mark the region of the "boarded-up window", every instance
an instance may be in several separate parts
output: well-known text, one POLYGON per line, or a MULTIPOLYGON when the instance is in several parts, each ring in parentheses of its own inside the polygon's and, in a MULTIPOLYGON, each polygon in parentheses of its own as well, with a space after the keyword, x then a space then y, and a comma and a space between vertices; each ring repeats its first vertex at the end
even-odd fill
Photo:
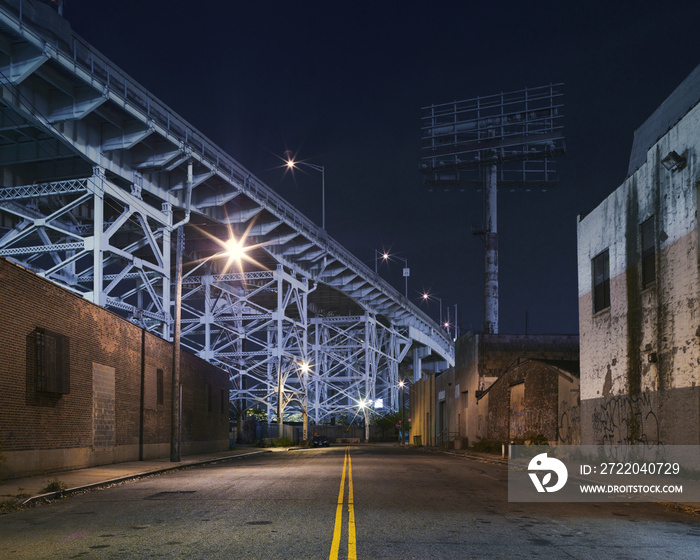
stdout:
POLYGON ((68 337, 40 328, 35 328, 35 353, 36 391, 64 394, 68 394, 70 390, 70 362, 69 341, 68 337))
POLYGON ((606 309, 610 307, 610 283, 609 260, 609 251, 607 250, 597 256, 592 260, 593 278, 593 309, 594 313, 606 309))
POLYGON ((641 246, 641 266, 642 286, 645 288, 654 283, 656 279, 655 246, 655 230, 653 218, 649 218, 641 224, 640 228, 641 246))
POLYGON ((109 447, 116 445, 116 399, 115 368, 99 364, 93 362, 93 446, 98 448, 109 447))

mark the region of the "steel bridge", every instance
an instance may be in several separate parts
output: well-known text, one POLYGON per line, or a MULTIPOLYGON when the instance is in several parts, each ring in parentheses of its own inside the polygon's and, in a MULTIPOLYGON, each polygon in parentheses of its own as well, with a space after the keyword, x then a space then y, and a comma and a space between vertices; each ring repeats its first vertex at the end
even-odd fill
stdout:
POLYGON ((454 347, 447 333, 391 286, 227 154, 72 31, 68 22, 48 5, 27 0, 0 0, 0 254, 101 306, 112 309, 170 341, 179 325, 182 347, 230 372, 232 402, 240 409, 265 406, 271 415, 303 412, 316 422, 358 411, 358 405, 382 401, 385 408, 397 410, 400 367, 420 377, 422 359, 454 365, 454 347), (232 235, 250 248, 240 267, 223 260, 221 242, 232 235), (176 281, 178 245, 185 261, 180 283, 176 281))

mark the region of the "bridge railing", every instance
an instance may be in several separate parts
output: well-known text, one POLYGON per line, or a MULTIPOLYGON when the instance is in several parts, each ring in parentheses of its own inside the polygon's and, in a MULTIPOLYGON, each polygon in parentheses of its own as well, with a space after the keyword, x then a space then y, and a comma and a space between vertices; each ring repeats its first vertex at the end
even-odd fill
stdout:
MULTIPOLYGON (((163 135, 207 165, 236 188, 248 195, 264 208, 282 219, 355 272, 365 278, 413 318, 412 325, 431 337, 440 339, 448 355, 453 355, 453 346, 448 334, 435 327, 435 322, 426 314, 376 274, 365 264, 336 241, 321 232, 314 223, 256 177, 252 173, 177 114, 174 110, 151 95, 147 90, 78 35, 71 31, 70 38, 55 36, 52 41, 23 25, 21 8, 18 14, 0 10, 0 20, 12 24, 27 39, 44 52, 48 51, 60 63, 79 74, 94 87, 129 109, 141 113, 142 121, 159 129, 163 135)), ((63 19, 56 13, 62 24, 63 19)))

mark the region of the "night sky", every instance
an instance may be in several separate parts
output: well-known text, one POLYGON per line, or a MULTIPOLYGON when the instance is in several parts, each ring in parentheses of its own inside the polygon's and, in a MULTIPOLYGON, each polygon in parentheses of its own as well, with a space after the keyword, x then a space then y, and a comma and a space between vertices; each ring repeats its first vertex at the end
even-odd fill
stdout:
MULTIPOLYGON (((281 157, 287 149, 310 163, 325 166, 327 231, 373 269, 375 250, 385 249, 409 261, 409 297, 437 319, 438 303, 420 304, 424 289, 449 306, 452 318, 457 303, 461 329, 480 329, 483 321, 483 240, 470 232, 483 223, 483 194, 475 191, 429 192, 419 175, 421 110, 424 106, 563 82, 567 155, 558 162, 560 183, 549 191, 499 191, 500 299, 500 333, 524 333, 527 313, 530 333, 577 333, 576 217, 591 210, 625 180, 634 131, 700 62, 700 3, 682 0, 671 2, 549 2, 327 1, 205 0, 195 1, 133 0, 114 1, 67 0, 64 14, 75 31, 315 222, 321 224, 321 181, 318 172, 284 174, 281 157)), ((402 261, 380 267, 380 273, 403 293, 402 261)))

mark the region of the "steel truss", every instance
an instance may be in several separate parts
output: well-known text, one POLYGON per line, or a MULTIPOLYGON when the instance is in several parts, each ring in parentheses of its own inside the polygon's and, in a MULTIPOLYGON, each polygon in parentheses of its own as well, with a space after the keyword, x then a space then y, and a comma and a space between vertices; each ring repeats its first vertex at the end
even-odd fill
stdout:
POLYGON ((323 422, 333 415, 346 414, 352 418, 363 409, 373 409, 381 414, 383 408, 394 410, 398 408, 398 385, 399 365, 411 345, 406 333, 391 325, 385 325, 374 315, 367 312, 363 315, 340 317, 320 317, 311 320, 312 338, 311 345, 315 366, 311 381, 311 399, 309 404, 311 417, 317 422, 323 422))
MULTIPOLYGON (((7 257, 101 306, 112 308, 170 340, 174 328, 172 277, 174 221, 184 224, 192 214, 203 227, 221 232, 226 225, 262 248, 266 270, 221 273, 212 260, 183 279, 181 338, 183 347, 228 370, 233 384, 232 399, 241 409, 259 405, 273 416, 308 412, 313 421, 322 422, 335 415, 356 413, 359 403, 382 400, 386 409, 397 409, 398 366, 412 349, 414 377, 420 377, 420 360, 428 356, 450 365, 454 364, 454 344, 434 321, 225 152, 73 32, 49 6, 35 2, 35 10, 23 12, 15 1, 0 0, 0 257, 7 257)), ((183 255, 208 259, 207 246, 187 238, 183 255)), ((191 272, 196 260, 184 264, 191 272)))
POLYGON ((265 408, 271 421, 281 410, 284 417, 306 416, 318 424, 341 415, 357 416, 361 404, 375 409, 378 400, 388 409, 398 408, 398 367, 412 343, 405 331, 383 323, 368 312, 361 316, 339 317, 309 317, 308 294, 313 291, 306 279, 300 279, 279 265, 274 271, 210 274, 183 277, 182 314, 182 345, 195 354, 229 371, 234 389, 234 402, 240 410, 256 407, 265 408))
POLYGON ((7 257, 99 305, 125 311, 151 329, 160 328, 163 335, 167 337, 170 321, 170 273, 172 212, 166 203, 161 211, 143 201, 136 186, 130 194, 106 179, 102 169, 96 167, 92 176, 81 179, 13 187, 0 187, 0 210, 14 217, 17 225, 0 238, 0 256, 7 257))

